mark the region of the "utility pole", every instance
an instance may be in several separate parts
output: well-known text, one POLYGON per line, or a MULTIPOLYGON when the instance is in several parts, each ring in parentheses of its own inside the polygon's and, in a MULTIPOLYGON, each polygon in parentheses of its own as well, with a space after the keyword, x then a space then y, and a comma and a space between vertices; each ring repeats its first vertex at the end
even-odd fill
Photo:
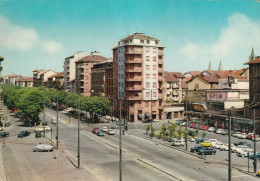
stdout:
POLYGON ((232 169, 231 164, 231 112, 228 112, 229 125, 228 138, 228 181, 231 181, 231 176, 232 178, 231 174, 232 174, 231 170, 232 172, 231 167, 232 169))
POLYGON ((256 120, 256 113, 255 109, 253 109, 254 111, 253 110, 254 116, 254 173, 256 173, 257 164, 256 153, 256 122, 255 124, 256 120))
POLYGON ((78 108, 78 168, 80 168, 80 93, 79 93, 78 108))
POLYGON ((187 125, 188 121, 187 112, 187 98, 188 88, 186 91, 186 97, 185 102, 186 106, 185 107, 186 111, 185 111, 186 125, 185 138, 186 151, 188 149, 187 140, 187 135, 188 137, 187 132, 187 125))
POLYGON ((119 178, 119 180, 122 181, 122 148, 121 135, 122 137, 121 132, 121 98, 119 104, 120 102, 120 117, 119 115, 120 119, 119 123, 120 127, 120 133, 119 142, 119 146, 120 150, 119 148, 120 153, 119 168, 119 173, 120 171, 119 175, 120 173, 119 178))
POLYGON ((58 90, 57 92, 57 101, 56 105, 57 111, 57 121, 56 134, 56 149, 58 149, 58 127, 59 123, 58 118, 58 90))
POLYGON ((151 90, 151 140, 153 136, 152 125, 153 120, 152 117, 152 91, 154 90, 151 90))

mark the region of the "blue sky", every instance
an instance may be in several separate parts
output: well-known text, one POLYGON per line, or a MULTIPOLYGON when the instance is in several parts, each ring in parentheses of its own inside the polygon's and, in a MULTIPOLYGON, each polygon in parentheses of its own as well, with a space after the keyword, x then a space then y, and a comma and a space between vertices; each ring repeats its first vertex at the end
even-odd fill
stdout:
POLYGON ((246 67, 243 63, 247 61, 253 46, 256 54, 260 56, 260 3, 256 0, 133 0, 124 1, 120 0, 77 0, 71 1, 63 0, 0 0, 0 55, 4 57, 2 76, 13 73, 31 76, 34 69, 51 69, 58 72, 63 71, 64 58, 69 56, 78 51, 99 51, 103 56, 112 57, 112 49, 119 39, 136 32, 141 32, 161 40, 161 44, 165 46, 164 67, 165 71, 185 72, 193 70, 206 70, 210 60, 213 69, 217 69, 221 59, 223 69, 240 69, 246 67))

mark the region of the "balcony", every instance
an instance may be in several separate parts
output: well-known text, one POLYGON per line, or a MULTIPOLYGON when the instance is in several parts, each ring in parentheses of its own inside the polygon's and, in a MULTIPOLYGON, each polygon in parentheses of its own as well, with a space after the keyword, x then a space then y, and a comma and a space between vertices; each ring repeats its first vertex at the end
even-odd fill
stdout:
POLYGON ((130 60, 132 59, 128 59, 124 62, 127 63, 132 64, 139 63, 143 63, 143 60, 140 58, 133 58, 135 59, 130 60))
POLYGON ((128 91, 134 91, 143 89, 141 87, 141 85, 135 85, 133 86, 129 86, 124 89, 128 91))
MULTIPOLYGON (((159 76, 158 79, 158 81, 163 81, 163 80, 162 76, 159 76)), ((167 86, 167 88, 168 88, 168 87, 167 86)))
POLYGON ((179 98, 178 97, 174 97, 172 100, 175 102, 179 102, 179 98))
POLYGON ((163 59, 159 58, 158 60, 158 64, 163 64, 163 59))
POLYGON ((126 49, 126 50, 125 54, 142 54, 143 53, 142 49, 136 48, 132 49, 126 49))
POLYGON ((158 68, 158 72, 163 72, 163 68, 158 68))
POLYGON ((130 101, 138 100, 142 100, 142 96, 130 96, 126 98, 130 101))
POLYGON ((163 50, 158 50, 158 54, 159 56, 163 56, 163 50))
POLYGON ((168 90, 167 93, 167 95, 170 95, 171 93, 172 92, 168 90))
POLYGON ((142 68, 140 67, 135 67, 131 69, 130 67, 126 67, 125 72, 142 72, 142 68))
POLYGON ((130 78, 132 77, 127 77, 126 76, 125 81, 132 82, 137 82, 142 81, 142 77, 140 76, 133 76, 135 77, 130 78))
POLYGON ((176 96, 180 94, 176 91, 173 91, 173 94, 171 94, 176 96))
POLYGON ((255 77, 260 77, 260 72, 256 72, 255 75, 255 77))
POLYGON ((158 97, 158 99, 163 99, 163 95, 161 94, 159 94, 158 97))

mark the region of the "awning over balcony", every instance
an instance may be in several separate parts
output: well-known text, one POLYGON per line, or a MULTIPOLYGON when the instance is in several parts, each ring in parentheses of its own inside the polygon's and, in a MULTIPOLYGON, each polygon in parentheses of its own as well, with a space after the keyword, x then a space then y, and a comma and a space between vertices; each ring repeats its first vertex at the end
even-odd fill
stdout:
POLYGON ((150 116, 150 114, 149 113, 145 113, 145 117, 149 118, 150 116))

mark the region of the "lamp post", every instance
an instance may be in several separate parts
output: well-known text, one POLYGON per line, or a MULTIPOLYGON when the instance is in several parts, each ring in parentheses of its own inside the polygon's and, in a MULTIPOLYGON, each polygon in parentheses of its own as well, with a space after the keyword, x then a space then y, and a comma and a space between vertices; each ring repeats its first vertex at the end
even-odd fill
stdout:
POLYGON ((119 123, 120 127, 119 125, 120 129, 120 133, 119 142, 119 150, 120 154, 119 163, 119 170, 120 174, 119 172, 120 176, 119 174, 119 180, 122 181, 122 146, 121 135, 122 137, 121 132, 121 98, 119 104, 120 102, 120 117, 119 115, 120 119, 119 123))
POLYGON ((255 109, 252 110, 254 110, 253 114, 254 112, 254 173, 256 173, 257 164, 256 153, 256 122, 255 124, 256 120, 256 114, 255 109))
POLYGON ((185 107, 186 111, 185 112, 186 124, 185 137, 185 143, 186 151, 188 149, 187 140, 187 118, 188 120, 187 113, 187 109, 188 111, 187 106, 187 99, 188 93, 188 89, 186 90, 186 94, 185 105, 186 103, 185 107))
POLYGON ((79 92, 78 106, 78 168, 80 168, 80 94, 79 92))
POLYGON ((232 169, 231 164, 231 112, 228 112, 229 127, 228 136, 228 181, 231 181, 232 174, 232 170, 230 169, 232 169))
POLYGON ((56 105, 57 111, 57 121, 56 134, 56 149, 58 149, 58 127, 59 123, 58 118, 58 90, 57 92, 57 101, 56 105))

